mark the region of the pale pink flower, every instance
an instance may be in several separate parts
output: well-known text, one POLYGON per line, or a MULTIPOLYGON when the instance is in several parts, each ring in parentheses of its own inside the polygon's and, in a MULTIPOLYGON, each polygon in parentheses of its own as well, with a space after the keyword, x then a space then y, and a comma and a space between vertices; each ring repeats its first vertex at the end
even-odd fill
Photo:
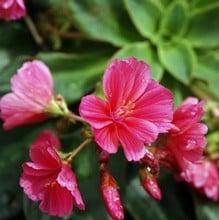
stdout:
POLYGON ((23 64, 23 65, 11 79, 11 86, 12 92, 4 95, 0 101, 0 117, 3 119, 4 123, 3 125, 4 129, 8 130, 20 125, 43 121, 46 118, 45 109, 53 97, 53 84, 52 77, 50 71, 46 65, 42 61, 34 60, 36 61, 27 62, 23 64))
POLYGON ((209 161, 205 160, 203 163, 197 164, 192 164, 189 168, 187 173, 188 173, 185 179, 188 182, 195 188, 200 192, 205 194, 208 198, 213 200, 214 201, 218 201, 219 199, 219 169, 217 165, 213 161, 209 161))
POLYGON ((26 8, 24 2, 24 0, 0 0, 0 19, 9 20, 15 20, 19 19, 24 16, 26 15, 26 8))
POLYGON ((112 218, 114 220, 123 220, 124 218, 124 212, 120 197, 118 190, 118 186, 116 181, 110 173, 107 168, 105 168, 101 170, 100 179, 100 186, 102 195, 104 202, 105 205, 109 214, 112 218))
POLYGON ((207 132, 207 126, 199 122, 204 113, 203 106, 203 102, 199 102, 197 98, 189 97, 178 107, 174 113, 172 124, 173 124, 172 128, 169 132, 167 136, 167 140, 166 145, 175 158, 181 172, 186 176, 189 168, 190 164, 197 163, 203 160, 203 150, 206 145, 205 135, 207 132))
POLYGON ((48 131, 43 131, 38 137, 31 147, 30 150, 30 157, 33 162, 27 162, 22 165, 23 169, 23 173, 20 179, 20 186, 23 187, 25 193, 31 200, 36 201, 40 201, 40 210, 52 216, 57 216, 61 217, 70 214, 72 210, 74 205, 83 210, 85 207, 80 194, 77 184, 75 175, 71 169, 70 165, 64 161, 62 161, 57 152, 58 149, 60 149, 60 144, 58 138, 52 132, 48 131))
POLYGON ((170 127, 170 123, 172 119, 172 106, 173 98, 171 92, 162 86, 157 82, 150 79, 150 69, 148 65, 142 61, 139 61, 134 58, 130 58, 122 60, 113 60, 109 66, 107 67, 103 77, 103 88, 106 99, 105 101, 94 95, 90 95, 83 97, 79 108, 80 114, 91 126, 95 136, 95 140, 101 148, 110 153, 116 153, 120 142, 122 146, 126 157, 128 161, 132 160, 137 161, 145 155, 146 151, 144 144, 150 144, 155 141, 159 133, 166 132, 170 127))

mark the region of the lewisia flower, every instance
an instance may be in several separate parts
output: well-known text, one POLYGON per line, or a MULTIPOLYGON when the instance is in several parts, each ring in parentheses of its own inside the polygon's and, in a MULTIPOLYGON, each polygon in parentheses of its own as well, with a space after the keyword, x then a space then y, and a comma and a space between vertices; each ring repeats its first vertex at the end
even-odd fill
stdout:
POLYGON ((0 101, 0 116, 4 123, 3 125, 4 129, 8 130, 20 125, 44 121, 47 116, 46 113, 47 109, 53 105, 53 84, 52 77, 50 71, 46 65, 42 61, 34 60, 36 61, 27 62, 23 64, 23 65, 11 79, 11 84, 12 92, 4 95, 0 101))
POLYGON ((85 207, 80 194, 77 184, 75 175, 71 169, 70 165, 60 159, 60 158, 56 150, 60 149, 60 145, 59 141, 56 136, 52 132, 48 131, 43 131, 38 137, 31 147, 30 150, 30 157, 33 162, 27 162, 22 165, 23 169, 23 173, 20 179, 20 184, 23 188, 25 193, 31 200, 36 201, 41 201, 40 206, 41 211, 46 213, 52 216, 57 216, 61 217, 68 214, 72 212, 73 205, 76 205, 78 208, 83 210, 85 207))
POLYGON ((83 97, 79 108, 80 114, 91 126, 95 136, 95 140, 101 148, 109 153, 117 153, 119 142, 122 146, 126 157, 128 161, 132 160, 137 161, 143 157, 146 152, 145 144, 151 144, 157 137, 159 133, 166 132, 170 127, 170 123, 172 119, 172 106, 173 98, 171 92, 156 82, 150 79, 150 69, 148 65, 142 61, 139 61, 134 58, 130 58, 122 60, 113 60, 106 70, 103 77, 103 88, 106 99, 105 101, 94 95, 90 95, 83 97))
POLYGON ((189 179, 187 176, 186 181, 192 183, 190 184, 200 192, 205 194, 208 198, 213 200, 214 201, 218 201, 219 199, 219 168, 216 164, 215 162, 206 160, 202 162, 204 163, 196 164, 192 164, 189 168, 187 174, 188 172, 189 179))
POLYGON ((0 19, 9 20, 15 20, 19 19, 24 16, 26 15, 26 8, 24 2, 24 0, 0 0, 0 19))
POLYGON ((186 178, 188 174, 189 166, 194 163, 197 163, 203 160, 203 149, 206 144, 206 140, 204 135, 207 133, 207 126, 199 122, 204 113, 203 106, 203 102, 199 102, 197 98, 189 97, 178 107, 174 113, 172 124, 173 124, 172 128, 168 133, 166 145, 175 158, 180 170, 185 178, 186 178))

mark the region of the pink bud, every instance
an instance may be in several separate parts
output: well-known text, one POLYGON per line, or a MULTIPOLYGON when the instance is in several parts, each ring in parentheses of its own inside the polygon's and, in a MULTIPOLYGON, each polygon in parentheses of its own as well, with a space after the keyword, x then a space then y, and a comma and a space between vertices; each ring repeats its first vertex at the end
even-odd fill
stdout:
POLYGON ((121 203, 120 196, 117 189, 118 189, 118 186, 116 181, 113 177, 105 167, 104 165, 103 169, 100 174, 100 186, 103 199, 109 215, 111 216, 113 220, 120 220, 124 219, 124 214, 123 207, 121 203))
POLYGON ((155 176, 154 176, 150 173, 144 168, 141 168, 139 172, 141 181, 141 183, 144 189, 149 195, 155 199, 160 200, 161 200, 162 196, 160 188, 157 182, 157 180, 155 176))

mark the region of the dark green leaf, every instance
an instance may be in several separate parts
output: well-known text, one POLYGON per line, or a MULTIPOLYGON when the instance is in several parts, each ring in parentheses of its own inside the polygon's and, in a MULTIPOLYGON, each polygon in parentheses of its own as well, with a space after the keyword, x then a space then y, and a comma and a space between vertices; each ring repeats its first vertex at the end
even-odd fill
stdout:
POLYGON ((177 79, 183 83, 187 85, 190 81, 190 77, 193 73, 196 67, 196 56, 193 50, 187 42, 179 41, 181 42, 169 44, 160 44, 158 47, 158 52, 160 60, 163 65, 167 70, 171 74, 177 79))
POLYGON ((133 22, 138 30, 142 35, 143 36, 149 38, 153 38, 155 33, 157 32, 157 28, 158 24, 162 11, 162 6, 161 4, 157 4, 157 2, 150 0, 124 0, 125 4, 133 22))
POLYGON ((42 53, 38 54, 38 58, 42 60, 50 67, 53 74, 55 91, 60 94, 64 96, 68 102, 76 101, 83 95, 93 89, 97 81, 100 80, 109 58, 108 55, 101 54, 79 55, 59 53, 42 53))
POLYGON ((214 47, 219 45, 219 30, 218 26, 219 14, 219 5, 218 3, 217 7, 213 7, 208 10, 206 10, 194 11, 190 18, 189 23, 187 36, 186 36, 190 43, 196 47, 205 48, 214 47))
POLYGON ((195 197, 195 208, 196 212, 197 220, 218 220, 219 212, 219 206, 217 202, 212 202, 206 199, 205 200, 200 198, 195 197))
POLYGON ((188 10, 185 3, 180 1, 174 1, 168 6, 167 10, 161 20, 160 30, 159 31, 162 35, 167 36, 174 36, 180 34, 182 34, 185 28, 186 24, 186 11, 188 11, 188 10))
POLYGON ((114 56, 114 57, 122 59, 125 58, 132 56, 144 61, 150 65, 151 66, 151 70, 152 78, 157 80, 161 80, 163 73, 163 69, 159 62, 155 49, 148 43, 146 42, 142 42, 140 43, 136 43, 130 44, 124 47, 117 52, 114 56))
POLYGON ((218 85, 219 80, 219 76, 218 72, 219 68, 219 53, 215 53, 207 56, 200 57, 198 60, 197 71, 194 72, 193 77, 195 78, 205 80, 203 81, 207 82, 209 88, 213 93, 215 96, 219 97, 219 83, 218 85))
POLYGON ((74 0, 68 2, 69 10, 74 21, 78 27, 80 29, 90 37, 96 39, 103 41, 109 42, 115 45, 123 45, 129 42, 135 41, 141 38, 133 26, 129 18, 127 13, 124 8, 122 1, 113 0, 109 1, 95 0, 82 0, 80 1, 74 0))

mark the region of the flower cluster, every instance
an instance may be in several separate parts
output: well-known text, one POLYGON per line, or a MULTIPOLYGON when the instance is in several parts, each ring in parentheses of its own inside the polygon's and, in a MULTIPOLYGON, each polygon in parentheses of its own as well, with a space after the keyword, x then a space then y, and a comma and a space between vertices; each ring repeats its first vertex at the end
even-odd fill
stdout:
POLYGON ((53 83, 51 73, 47 66, 42 62, 38 60, 26 62, 11 79, 12 92, 3 96, 0 101, 0 116, 4 123, 3 127, 7 130, 30 123, 38 123, 50 117, 63 117, 70 122, 81 121, 86 124, 87 134, 84 141, 71 152, 65 154, 61 152, 61 145, 56 135, 50 131, 43 131, 30 148, 30 161, 23 164, 23 173, 20 179, 20 184, 27 196, 34 201, 40 201, 40 210, 53 216, 64 216, 70 214, 74 205, 84 211, 85 206, 80 194, 75 175, 71 167, 74 157, 92 141, 96 142, 99 155, 100 171, 100 190, 109 215, 115 220, 124 220, 124 211, 118 189, 118 184, 107 167, 111 154, 116 154, 120 146, 123 150, 124 155, 128 162, 136 162, 139 166, 139 176, 142 187, 154 198, 159 200, 163 197, 157 181, 159 177, 161 164, 172 170, 176 174, 213 200, 218 200, 219 196, 218 176, 219 177, 218 167, 210 162, 204 162, 203 151, 206 144, 205 134, 207 133, 207 126, 200 122, 204 113, 204 103, 193 97, 186 98, 174 111, 173 96, 170 90, 151 78, 149 65, 134 58, 129 58, 122 60, 113 60, 106 69, 102 80, 104 97, 103 99, 94 94, 83 96, 79 108, 80 117, 69 110, 62 96, 53 94, 53 83), (205 171, 200 175, 195 171, 201 169, 205 171))
POLYGON ((26 15, 26 9, 25 5, 24 0, 0 0, 0 19, 3 19, 8 21, 11 20, 15 20, 19 19, 24 16, 26 15))

